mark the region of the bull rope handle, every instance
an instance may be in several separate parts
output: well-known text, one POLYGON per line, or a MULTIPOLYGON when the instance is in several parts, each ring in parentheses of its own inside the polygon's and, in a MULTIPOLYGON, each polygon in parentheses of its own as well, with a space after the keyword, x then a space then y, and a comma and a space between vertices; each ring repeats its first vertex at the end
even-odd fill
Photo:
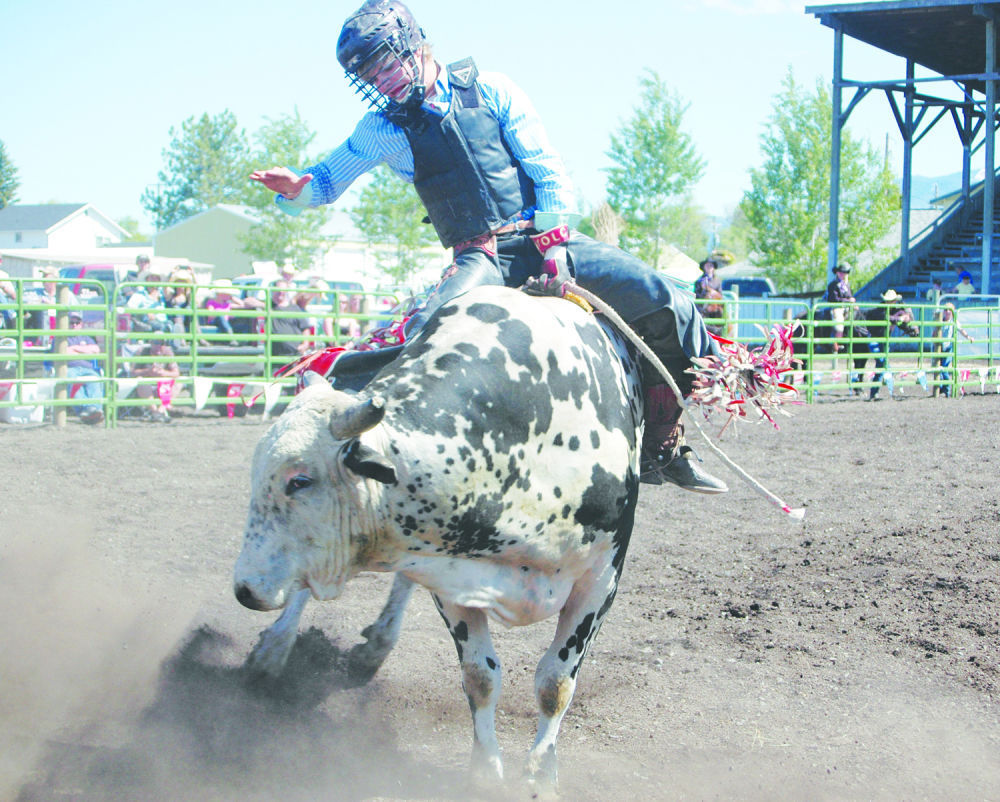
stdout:
POLYGON ((721 461, 756 491, 794 520, 803 520, 806 511, 802 508, 792 508, 776 495, 770 491, 726 455, 707 435, 690 409, 674 379, 656 355, 629 325, 619 316, 615 310, 598 296, 572 282, 568 282, 564 285, 567 290, 566 295, 576 295, 598 310, 628 339, 665 379, 676 397, 678 404, 712 451, 721 461))

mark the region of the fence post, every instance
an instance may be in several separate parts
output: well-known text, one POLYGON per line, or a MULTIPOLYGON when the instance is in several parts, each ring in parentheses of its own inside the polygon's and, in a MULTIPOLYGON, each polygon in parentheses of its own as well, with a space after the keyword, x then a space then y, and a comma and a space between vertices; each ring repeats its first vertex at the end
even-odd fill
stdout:
MULTIPOLYGON (((67 332, 69 325, 69 313, 65 307, 75 302, 75 297, 67 286, 61 286, 58 291, 57 299, 59 306, 57 313, 57 329, 61 332, 55 339, 55 354, 64 355, 68 353, 67 332)), ((56 401, 63 402, 69 397, 69 388, 66 381, 68 369, 67 363, 64 359, 60 359, 55 362, 55 375, 57 380, 56 401)), ((60 402, 54 409, 54 421, 57 428, 62 428, 66 427, 67 407, 60 402)))

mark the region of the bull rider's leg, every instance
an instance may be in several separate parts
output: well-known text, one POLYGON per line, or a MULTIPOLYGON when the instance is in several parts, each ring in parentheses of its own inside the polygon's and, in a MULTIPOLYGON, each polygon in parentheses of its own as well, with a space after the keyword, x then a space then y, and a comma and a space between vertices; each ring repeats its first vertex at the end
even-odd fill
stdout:
MULTIPOLYGON (((692 365, 691 358, 719 354, 718 347, 709 334, 692 296, 630 254, 574 231, 569 244, 569 256, 579 284, 611 305, 635 330, 656 354, 685 395, 691 393, 691 377, 684 372, 692 365)), ((647 405, 641 481, 658 484, 668 481, 690 491, 714 494, 728 491, 725 483, 707 473, 695 463, 701 459, 684 443, 680 408, 654 404, 652 415, 647 405)), ((644 374, 647 393, 664 381, 644 359, 644 374)), ((657 389, 653 394, 659 399, 665 399, 665 393, 657 389)))
POLYGON ((501 666, 492 644, 485 613, 481 610, 444 602, 435 595, 434 601, 454 641, 462 672, 462 684, 468 700, 473 719, 474 739, 471 764, 474 774, 488 780, 503 779, 503 771, 501 754, 495 731, 495 714, 501 691, 501 666))
MULTIPOLYGON (((647 360, 643 360, 645 407, 645 423, 639 481, 650 484, 672 483, 686 490, 708 494, 727 493, 728 487, 723 481, 713 476, 699 466, 700 458, 692 448, 686 444, 681 420, 682 410, 672 389, 647 360)), ((635 321, 633 327, 663 363, 685 397, 689 394, 692 388, 692 377, 684 371, 691 365, 678 341, 673 313, 667 308, 635 321)))

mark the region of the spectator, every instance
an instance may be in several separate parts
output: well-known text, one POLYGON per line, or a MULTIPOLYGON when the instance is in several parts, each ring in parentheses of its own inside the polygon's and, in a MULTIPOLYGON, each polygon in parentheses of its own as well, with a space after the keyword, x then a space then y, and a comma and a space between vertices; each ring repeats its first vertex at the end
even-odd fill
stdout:
POLYGON ((960 282, 954 287, 953 292, 958 295, 963 297, 971 295, 976 293, 976 290, 971 280, 972 278, 971 273, 967 271, 962 271, 959 275, 960 282))
MULTIPOLYGON (((32 310, 28 316, 27 326, 32 329, 51 330, 57 328, 57 311, 56 307, 59 303, 58 283, 59 273, 56 268, 50 266, 43 268, 41 273, 42 283, 41 290, 34 290, 34 297, 30 298, 30 304, 43 305, 50 308, 32 310)), ((51 335, 38 335, 38 345, 44 347, 51 347, 52 343, 51 335)), ((77 303, 77 298, 71 292, 67 296, 67 303, 72 304, 77 303)))
POLYGON ((935 278, 932 283, 932 287, 926 291, 925 298, 928 302, 938 306, 940 297, 943 292, 942 280, 939 278, 935 278))
MULTIPOLYGON (((888 289, 881 297, 884 305, 871 308, 865 313, 866 323, 870 338, 869 349, 874 357, 876 372, 873 378, 874 384, 869 391, 869 400, 876 400, 884 373, 891 378, 887 361, 888 347, 886 341, 892 326, 898 326, 906 330, 907 334, 914 336, 919 332, 911 311, 903 305, 903 297, 893 289, 888 289), (886 355, 880 356, 885 349, 886 355)), ((893 387, 887 378, 886 383, 892 397, 893 387)))
MULTIPOLYGON (((703 274, 695 283, 695 295, 697 299, 718 300, 723 299, 721 281, 715 274, 717 263, 711 258, 707 258, 699 264, 703 274)), ((703 317, 716 319, 722 318, 725 313, 724 305, 717 303, 706 303, 697 306, 703 317)), ((706 325, 706 327, 711 333, 722 336, 724 328, 724 324, 706 325)))
MULTIPOLYGON (((829 283, 826 294, 826 302, 833 304, 854 304, 855 300, 849 284, 849 275, 852 269, 850 264, 846 262, 841 262, 834 269, 834 279, 829 283)), ((845 321, 848 316, 849 306, 831 306, 830 315, 833 322, 833 337, 842 339, 845 329, 845 321)), ((843 349, 840 344, 834 342, 833 349, 835 353, 843 349)))
POLYGON ((325 304, 334 297, 327 282, 319 278, 310 279, 309 287, 311 291, 311 297, 308 303, 324 305, 322 310, 312 310, 323 312, 317 316, 310 318, 310 324, 317 336, 317 342, 314 343, 314 347, 320 347, 327 344, 331 344, 335 341, 334 330, 334 311, 332 307, 326 307, 325 304))
POLYGON ((946 302, 935 314, 934 320, 936 325, 932 331, 932 336, 935 340, 934 349, 936 356, 932 358, 932 367, 942 368, 936 375, 941 384, 935 383, 932 392, 933 397, 942 394, 948 398, 951 393, 950 381, 951 375, 947 368, 951 365, 954 346, 954 335, 956 331, 969 342, 974 342, 973 338, 956 322, 954 304, 946 302))
MULTIPOLYGON (((69 335, 66 339, 68 353, 97 356, 100 352, 100 348, 94 338, 88 335, 79 333, 83 323, 82 312, 72 310, 69 314, 70 330, 78 333, 69 335)), ((94 359, 76 359, 66 362, 68 378, 83 378, 100 377, 101 373, 96 367, 94 359)), ((98 424, 104 421, 102 405, 97 403, 87 403, 73 407, 82 422, 88 424, 98 424)), ((82 381, 74 397, 91 401, 103 399, 103 387, 101 381, 82 381)))
MULTIPOLYGON (((240 308, 240 301, 234 297, 235 293, 231 281, 224 279, 220 279, 214 282, 215 287, 213 295, 207 298, 204 303, 204 308, 213 314, 204 319, 207 325, 214 326, 219 333, 228 335, 231 337, 235 334, 229 312, 233 309, 240 308)), ((238 345, 237 341, 233 340, 230 345, 238 345)))
MULTIPOLYGON (((271 310, 270 323, 272 335, 283 336, 295 335, 300 337, 308 332, 308 320, 299 316, 284 314, 301 312, 300 306, 288 302, 290 283, 282 278, 275 282, 271 291, 271 310), (273 314, 281 312, 281 316, 273 314)), ((272 340, 270 348, 271 355, 277 357, 297 357, 305 353, 308 347, 308 341, 272 340)))
MULTIPOLYGON (((169 275, 167 287, 163 289, 164 303, 167 309, 180 310, 188 310, 192 308, 193 295, 196 282, 193 270, 189 267, 179 266, 169 275)), ((172 331, 179 334, 190 332, 191 324, 191 316, 181 312, 169 316, 172 331)))
MULTIPOLYGON (((174 359, 175 353, 168 343, 154 340, 145 344, 139 356, 160 357, 163 361, 136 364, 132 366, 131 376, 141 378, 171 379, 180 376, 180 368, 174 359)), ((172 418, 160 399, 158 383, 139 384, 136 389, 136 397, 146 399, 155 398, 154 404, 143 409, 142 419, 155 422, 170 423, 172 418)))
MULTIPOLYGON (((294 298, 294 304, 300 312, 310 314, 310 316, 303 319, 304 325, 304 331, 315 336, 320 329, 320 323, 313 310, 308 309, 315 302, 318 292, 314 285, 310 285, 309 289, 302 289, 295 293, 294 298)), ((305 351, 313 350, 317 345, 317 340, 311 340, 305 344, 305 351)))
MULTIPOLYGON (((13 282, 9 281, 9 274, 0 268, 0 304, 17 304, 17 289, 13 282)), ((17 313, 16 309, 0 310, 0 329, 7 328, 16 328, 17 318, 17 313)), ((2 264, 2 257, 0 257, 0 264, 2 264)))
MULTIPOLYGON (((358 294, 345 295, 341 293, 339 305, 342 314, 358 315, 363 313, 363 297, 358 294)), ((363 332, 362 321, 353 317, 341 317, 339 327, 340 335, 349 339, 353 339, 361 336, 363 332)))
POLYGON ((142 285, 135 290, 129 298, 126 307, 131 310, 135 310, 131 315, 131 330, 144 332, 153 331, 167 332, 171 330, 171 325, 165 313, 144 313, 136 310, 165 309, 165 300, 160 286, 163 276, 158 269, 148 268, 138 275, 137 280, 142 285))

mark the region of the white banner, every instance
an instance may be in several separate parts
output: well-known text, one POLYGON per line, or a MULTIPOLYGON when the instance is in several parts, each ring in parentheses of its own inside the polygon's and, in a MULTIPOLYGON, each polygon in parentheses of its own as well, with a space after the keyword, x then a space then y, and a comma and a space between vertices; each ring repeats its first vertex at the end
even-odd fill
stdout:
POLYGON ((282 385, 275 383, 270 383, 265 386, 264 390, 265 406, 263 415, 264 419, 268 418, 272 410, 276 404, 281 394, 282 385))
POLYGON ((135 389, 138 385, 138 380, 127 378, 118 378, 116 381, 116 394, 119 399, 127 398, 135 389))
POLYGON ((192 389, 194 400, 195 409, 199 411, 203 409, 209 396, 215 379, 204 377, 194 377, 192 380, 192 389))

